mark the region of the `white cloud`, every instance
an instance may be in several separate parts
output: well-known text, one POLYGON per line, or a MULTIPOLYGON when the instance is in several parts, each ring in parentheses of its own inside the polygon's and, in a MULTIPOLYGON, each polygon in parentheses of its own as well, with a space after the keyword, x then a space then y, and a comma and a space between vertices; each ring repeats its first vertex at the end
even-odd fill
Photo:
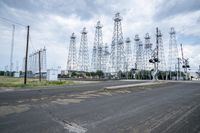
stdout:
MULTIPOLYGON (((103 42, 110 44, 112 40, 113 28, 114 24, 113 19, 115 13, 120 12, 123 18, 122 25, 124 38, 130 37, 133 43, 134 43, 133 39, 135 34, 139 34, 141 39, 144 40, 144 36, 146 32, 149 32, 152 38, 152 42, 155 43, 155 28, 158 26, 161 30, 163 34, 163 40, 165 48, 166 56, 167 57, 169 38, 169 30, 171 26, 174 26, 177 32, 178 43, 184 43, 180 36, 184 36, 189 38, 192 36, 200 37, 200 23, 198 22, 200 11, 196 10, 185 14, 178 14, 167 17, 161 20, 156 20, 155 15, 159 10, 157 9, 160 2, 157 0, 150 1, 146 0, 132 0, 124 2, 119 0, 115 1, 109 1, 99 0, 91 4, 83 0, 77 5, 82 8, 79 12, 76 4, 72 4, 70 10, 63 8, 63 7, 56 13, 54 7, 50 1, 42 1, 45 3, 45 7, 35 4, 37 6, 48 10, 45 11, 41 9, 37 8, 37 13, 27 9, 16 8, 7 6, 5 8, 11 19, 21 22, 19 23, 31 24, 31 29, 30 31, 32 43, 30 46, 30 53, 35 49, 43 48, 44 44, 47 48, 48 58, 48 67, 55 67, 60 66, 64 69, 66 68, 66 64, 70 35, 74 32, 77 37, 77 48, 79 48, 81 34, 80 33, 83 27, 86 27, 88 32, 88 41, 90 52, 93 46, 95 27, 96 21, 100 20, 103 25, 103 42), (64 13, 58 14, 65 9, 64 13), (88 19, 83 19, 85 17, 88 19), (66 15, 62 14, 66 13, 66 15)), ((2 70, 4 66, 10 64, 8 59, 10 52, 10 42, 11 30, 10 26, 0 22, 0 29, 4 28, 8 30, 1 30, 0 43, 0 48, 5 50, 0 53, 1 62, 0 67, 2 70)), ((17 60, 21 63, 24 55, 26 31, 23 29, 16 30, 15 53, 15 60, 17 60)), ((191 61, 192 67, 196 67, 200 63, 198 57, 200 56, 198 52, 200 48, 200 44, 199 40, 194 40, 197 44, 194 46, 188 42, 184 46, 186 50, 185 56, 192 57, 191 61)), ((65 1, 60 0, 58 3, 65 5, 65 1)), ((58 6, 60 4, 53 3, 58 6)), ((0 16, 4 13, 0 12, 0 16)))

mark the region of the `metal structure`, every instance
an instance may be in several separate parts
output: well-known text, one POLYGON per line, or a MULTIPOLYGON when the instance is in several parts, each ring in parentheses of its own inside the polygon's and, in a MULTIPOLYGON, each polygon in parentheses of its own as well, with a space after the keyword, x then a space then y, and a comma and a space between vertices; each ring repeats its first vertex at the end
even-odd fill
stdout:
POLYGON ((45 47, 42 49, 41 50, 41 72, 47 72, 47 52, 46 54, 47 50, 45 47))
POLYGON ((198 80, 200 80, 200 66, 199 64, 198 75, 198 80))
POLYGON ((107 44, 107 42, 103 48, 103 54, 102 67, 102 71, 105 72, 110 72, 110 66, 109 61, 110 55, 109 48, 107 44))
POLYGON ((178 49, 176 41, 176 33, 174 28, 172 26, 169 33, 170 35, 169 45, 168 62, 168 67, 170 79, 171 79, 171 71, 175 71, 176 70, 176 66, 178 66, 177 60, 178 58, 178 49))
MULTIPOLYGON (((76 60, 76 47, 75 49, 76 38, 73 33, 71 37, 68 57, 67 66, 67 70, 76 70, 77 65, 77 70, 86 72, 90 70, 94 71, 101 70, 104 72, 109 73, 115 78, 120 77, 120 75, 124 77, 124 72, 127 72, 131 70, 134 74, 136 70, 140 70, 143 79, 147 78, 147 73, 151 70, 154 80, 158 80, 158 72, 162 71, 161 76, 163 80, 165 75, 163 72, 167 70, 167 66, 171 72, 177 70, 177 73, 180 73, 180 60, 178 57, 178 50, 176 40, 176 33, 173 27, 171 29, 169 34, 170 34, 168 61, 168 63, 166 66, 165 54, 162 37, 163 37, 161 31, 156 27, 156 47, 153 51, 152 47, 151 38, 147 32, 144 38, 145 40, 144 45, 137 34, 134 39, 135 42, 134 49, 132 48, 130 38, 128 38, 124 41, 123 37, 122 26, 122 18, 119 13, 116 13, 113 19, 114 20, 114 24, 112 40, 110 51, 107 45, 103 45, 102 26, 99 20, 95 27, 94 43, 93 45, 91 63, 91 69, 89 69, 89 56, 87 34, 86 27, 81 32, 81 38, 79 51, 78 56, 78 60, 76 60), (146 69, 148 71, 142 71, 146 69)), ((188 60, 183 59, 184 65, 187 66, 188 60)), ((148 75, 150 78, 152 77, 148 75)), ((179 77, 176 78, 179 79, 179 77)))
POLYGON ((177 80, 180 80, 181 76, 180 63, 181 65, 181 58, 178 57, 177 60, 177 80))
POLYGON ((125 42, 126 42, 125 49, 125 54, 126 58, 125 67, 126 71, 130 71, 133 67, 134 66, 133 59, 133 55, 132 51, 131 42, 130 38, 128 37, 125 42))
POLYGON ((159 61, 158 70, 162 71, 166 71, 166 67, 165 54, 164 47, 163 46, 162 35, 160 30, 158 30, 157 34, 156 37, 157 35, 158 47, 158 57, 159 61))
POLYGON ((13 67, 13 57, 14 43, 14 37, 15 29, 15 25, 11 25, 13 26, 12 32, 12 36, 11 47, 10 60, 10 77, 12 75, 13 67))
POLYGON ((87 32, 85 26, 81 32, 81 39, 79 51, 79 55, 78 60, 79 70, 82 71, 88 71, 89 69, 89 56, 88 47, 87 36, 87 32))
POLYGON ((10 66, 6 65, 4 68, 4 76, 8 76, 8 70, 9 72, 8 67, 10 66))
POLYGON ((144 64, 143 53, 143 46, 142 42, 139 37, 139 35, 135 35, 135 39, 134 37, 135 42, 136 54, 136 67, 137 65, 136 69, 141 70, 145 69, 144 68, 144 64))
POLYGON ((149 61, 150 58, 151 60, 152 52, 153 52, 152 49, 152 43, 150 41, 151 38, 147 32, 145 36, 144 39, 145 37, 144 51, 144 69, 146 70, 150 70, 154 67, 153 66, 149 61))
POLYGON ((158 80, 158 65, 159 61, 158 58, 158 44, 154 50, 153 50, 151 59, 148 61, 153 64, 154 67, 152 72, 151 73, 151 74, 153 78, 153 80, 158 80))
POLYGON ((153 50, 151 59, 148 61, 151 63, 153 63, 154 67, 154 68, 151 74, 152 74, 153 80, 158 80, 158 70, 159 72, 158 67, 158 63, 160 62, 159 55, 159 48, 160 50, 159 45, 160 47, 159 43, 159 39, 160 35, 159 37, 159 31, 157 27, 156 30, 156 48, 153 50))
POLYGON ((124 65, 125 57, 124 46, 123 37, 122 28, 121 24, 122 18, 120 15, 120 13, 116 13, 114 19, 114 28, 112 40, 111 49, 111 57, 110 55, 111 61, 111 72, 114 73, 118 73, 120 71, 124 71, 124 65))
POLYGON ((19 63, 20 62, 16 61, 16 72, 19 72, 19 63))
POLYGON ((188 80, 188 74, 187 69, 190 68, 189 63, 189 59, 184 58, 183 48, 182 44, 180 44, 181 48, 182 62, 182 67, 184 70, 185 75, 186 75, 185 79, 188 80))
POLYGON ((93 71, 102 70, 103 54, 103 46, 102 31, 102 26, 100 22, 101 21, 98 21, 96 27, 94 28, 96 28, 95 32, 94 43, 92 57, 92 63, 91 61, 92 65, 91 63, 92 69, 93 71))
POLYGON ((77 70, 77 58, 76 43, 76 37, 74 33, 73 32, 70 38, 70 42, 68 55, 67 66, 67 70, 77 70))
POLYGON ((41 73, 45 73, 47 70, 47 65, 46 52, 46 48, 44 47, 45 48, 35 51, 34 53, 30 54, 28 58, 29 58, 28 67, 28 71, 32 73, 33 74, 39 73, 39 66, 40 64, 41 72, 41 73))

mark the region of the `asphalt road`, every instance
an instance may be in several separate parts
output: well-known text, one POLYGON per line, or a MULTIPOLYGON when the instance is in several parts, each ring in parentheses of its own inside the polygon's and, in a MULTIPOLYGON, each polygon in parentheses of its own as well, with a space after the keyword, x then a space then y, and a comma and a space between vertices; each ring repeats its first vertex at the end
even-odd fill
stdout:
MULTIPOLYGON (((1 102, 0 111, 0 132, 3 133, 67 133, 135 133, 146 133, 150 132, 155 133, 200 133, 200 83, 170 83, 157 86, 141 87, 134 87, 133 89, 129 89, 106 91, 99 89, 104 86, 103 83, 97 87, 92 85, 88 85, 88 89, 80 90, 77 88, 76 92, 70 93, 66 93, 68 89, 62 89, 61 87, 59 93, 53 89, 43 91, 45 94, 38 97, 34 96, 37 95, 31 91, 17 92, 17 96, 15 98, 13 92, 0 93, 1 102), (8 100, 10 96, 13 100, 8 100), (29 95, 29 98, 23 95, 29 95)), ((112 83, 104 83, 106 84, 113 84, 112 83)), ((122 84, 127 84, 123 82, 122 84)))
POLYGON ((20 100, 26 100, 34 98, 39 98, 53 96, 65 94, 69 94, 78 93, 86 91, 92 91, 101 89, 105 87, 121 85, 130 84, 134 84, 146 82, 150 82, 148 80, 146 81, 137 81, 132 80, 128 81, 110 80, 111 81, 98 82, 82 84, 75 85, 59 86, 53 87, 55 86, 45 88, 37 89, 25 89, 22 91, 13 91, 9 92, 5 91, 6 92, 0 92, 0 105, 3 105, 4 103, 8 103, 10 104, 20 100))

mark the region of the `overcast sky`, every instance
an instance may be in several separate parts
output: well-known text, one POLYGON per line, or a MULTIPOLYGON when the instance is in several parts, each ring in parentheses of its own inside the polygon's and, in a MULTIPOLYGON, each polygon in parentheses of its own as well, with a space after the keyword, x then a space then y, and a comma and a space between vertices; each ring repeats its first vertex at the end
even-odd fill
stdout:
MULTIPOLYGON (((86 27, 88 32, 88 44, 91 51, 94 39, 95 24, 99 19, 103 25, 103 42, 106 43, 111 44, 114 23, 113 18, 115 13, 119 11, 123 18, 122 23, 122 27, 124 38, 129 37, 134 44, 133 38, 138 33, 144 43, 144 35, 148 32, 152 38, 152 42, 155 48, 155 28, 159 27, 163 35, 163 44, 165 48, 165 55, 167 60, 169 40, 169 30, 172 25, 175 29, 177 34, 177 42, 179 47, 182 42, 184 50, 184 56, 189 58, 193 70, 197 70, 200 63, 200 0, 125 0, 56 0, 0 0, 0 17, 6 18, 15 22, 25 25, 30 25, 30 35, 31 39, 30 44, 30 52, 42 48, 46 45, 47 51, 47 60, 48 68, 56 68, 60 65, 62 69, 66 69, 67 58, 70 35, 74 32, 77 37, 77 48, 79 48, 81 31, 83 27, 86 27)), ((5 65, 9 65, 12 29, 12 24, 4 21, 0 18, 0 69, 4 70, 5 65)), ((26 35, 26 29, 16 24, 14 54, 14 68, 16 68, 16 63, 18 61, 21 69, 22 59, 25 55, 26 35)))

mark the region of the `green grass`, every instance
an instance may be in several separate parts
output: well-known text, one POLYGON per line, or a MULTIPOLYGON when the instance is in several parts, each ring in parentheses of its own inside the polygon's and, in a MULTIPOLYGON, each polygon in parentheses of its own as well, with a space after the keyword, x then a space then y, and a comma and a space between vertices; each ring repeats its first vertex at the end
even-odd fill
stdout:
POLYGON ((0 76, 0 87, 7 87, 22 88, 31 88, 38 87, 53 86, 68 85, 75 84, 75 82, 70 80, 69 82, 69 80, 55 81, 50 81, 42 80, 41 83, 38 79, 28 78, 27 80, 27 84, 25 85, 23 84, 24 80, 23 78, 18 78, 8 77, 0 76))

